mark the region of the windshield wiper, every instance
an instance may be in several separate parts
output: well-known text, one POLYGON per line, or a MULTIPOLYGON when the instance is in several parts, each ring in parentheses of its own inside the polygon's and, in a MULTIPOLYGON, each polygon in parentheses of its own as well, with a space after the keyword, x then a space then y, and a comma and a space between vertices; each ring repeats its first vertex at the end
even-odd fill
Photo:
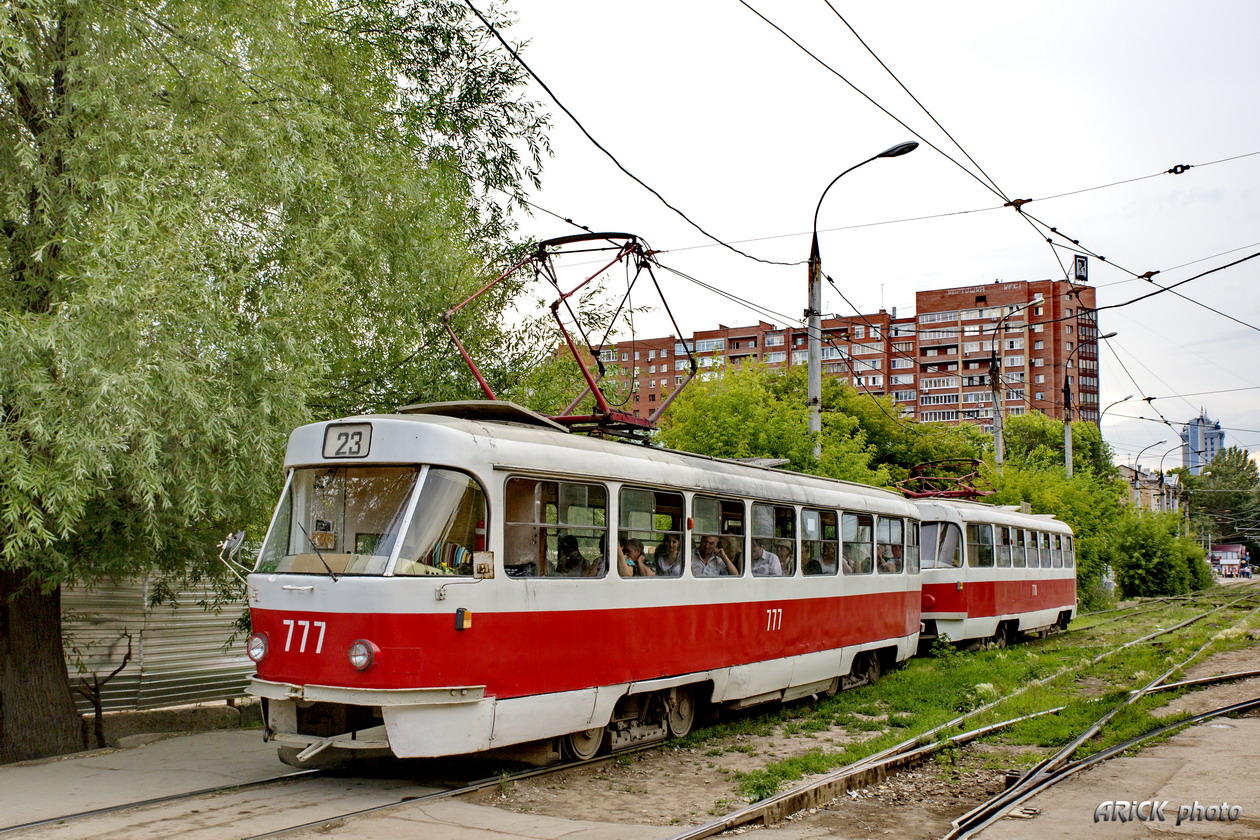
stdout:
POLYGON ((317 546, 316 546, 305 528, 299 520, 296 523, 303 533, 306 538, 309 545, 312 548, 330 576, 333 582, 337 582, 338 578, 336 574, 329 565, 317 546))

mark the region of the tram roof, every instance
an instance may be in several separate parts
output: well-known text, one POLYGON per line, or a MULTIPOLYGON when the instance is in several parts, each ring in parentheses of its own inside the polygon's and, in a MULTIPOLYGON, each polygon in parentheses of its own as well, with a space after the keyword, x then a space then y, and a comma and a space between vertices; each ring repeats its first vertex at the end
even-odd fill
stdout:
POLYGON ((814 488, 885 500, 890 509, 909 510, 914 504, 893 491, 854 482, 811 475, 764 465, 627 442, 605 440, 572 433, 543 416, 505 401, 477 401, 407 406, 395 414, 364 415, 310 424, 295 430, 290 440, 285 467, 330 463, 318 456, 324 428, 333 423, 414 424, 451 431, 450 443, 432 450, 436 457, 408 458, 372 457, 374 463, 422 462, 459 466, 474 458, 457 440, 493 439, 494 447, 480 458, 496 469, 541 473, 560 473, 631 482, 683 487, 726 494, 786 498, 782 492, 772 492, 769 486, 733 489, 732 480, 772 484, 781 491, 787 486, 805 490, 814 488), (659 473, 664 466, 691 471, 671 480, 659 473))
POLYGON ((925 519, 952 519, 951 513, 964 522, 987 522, 1022 527, 1070 532, 1069 526, 1051 514, 1041 514, 1026 512, 1015 506, 1005 505, 992 505, 974 501, 953 499, 929 499, 921 499, 916 502, 923 511, 925 519))

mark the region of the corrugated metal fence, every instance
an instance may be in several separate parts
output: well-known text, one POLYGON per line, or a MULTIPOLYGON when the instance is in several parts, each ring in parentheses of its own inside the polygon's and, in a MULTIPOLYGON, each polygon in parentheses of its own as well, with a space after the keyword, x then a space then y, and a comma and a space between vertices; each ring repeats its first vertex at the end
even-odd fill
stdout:
MULTIPOLYGON (((103 693, 105 711, 148 709, 243 696, 253 664, 244 653, 244 638, 240 635, 226 648, 244 604, 229 604, 218 615, 204 610, 197 602, 208 599, 208 592, 182 592, 175 603, 149 608, 151 584, 147 578, 125 583, 98 586, 90 590, 69 588, 62 591, 63 633, 72 687, 80 685, 80 677, 106 677, 123 662, 128 646, 126 634, 131 636, 132 656, 125 669, 105 685, 103 693)), ((91 712, 92 706, 87 699, 75 694, 80 712, 91 712)))

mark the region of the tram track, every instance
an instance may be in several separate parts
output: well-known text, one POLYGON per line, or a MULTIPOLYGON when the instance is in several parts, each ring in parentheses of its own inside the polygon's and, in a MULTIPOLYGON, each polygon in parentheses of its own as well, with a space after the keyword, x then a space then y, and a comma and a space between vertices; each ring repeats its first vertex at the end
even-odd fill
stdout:
MULTIPOLYGON (((940 840, 964 840, 998 819, 1016 805, 1043 790, 1083 769, 1124 751, 1112 748, 1075 762, 1069 760, 1082 746, 1101 732, 1104 726, 1126 707, 1159 690, 1171 675, 1192 663, 1210 646, 1210 640, 1181 661, 1173 665, 1140 689, 1130 692, 1126 698, 1098 718, 1071 742, 1024 773, 1006 790, 954 821, 952 830, 940 840)), ((1204 713, 1210 718, 1234 711, 1242 711, 1260 706, 1260 697, 1204 713)), ((1158 733, 1180 729, 1189 724, 1183 721, 1133 739, 1129 746, 1157 737, 1158 733)), ((1255 597, 1248 595, 1182 623, 1179 627, 1225 609, 1230 606, 1255 597)), ((1240 627, 1260 611, 1258 606, 1234 624, 1240 627)))
MULTIPOLYGON (((948 734, 976 716, 992 710, 1031 689, 1087 669, 1131 647, 1167 636, 1241 603, 1260 598, 1260 594, 1247 594, 1199 613, 1177 623, 1116 646, 1088 660, 1061 669, 1047 677, 1026 684, 1018 690, 891 747, 833 771, 806 784, 783 791, 710 822, 671 836, 668 840, 697 840, 718 835, 747 824, 775 824, 793 813, 820 805, 853 790, 879 783, 895 771, 920 764, 947 745, 964 744, 1036 716, 1057 713, 1062 707, 1040 711, 955 735, 948 734)), ((1020 801, 1062 779, 1147 741, 1217 716, 1260 707, 1260 697, 1208 711, 1139 736, 1063 767, 1052 776, 1042 774, 1043 783, 1021 799, 1006 801, 1011 789, 977 808, 972 813, 994 814, 983 825, 992 822, 1020 801)), ((1144 687, 1130 693, 1123 706, 1157 691, 1206 686, 1260 675, 1255 670, 1165 684, 1163 680, 1194 660, 1208 647, 1207 643, 1144 687)), ((1115 714, 1119 707, 1105 714, 1076 739, 1069 756, 1115 714)), ((966 824, 965 832, 948 834, 941 840, 962 840, 984 826, 956 821, 956 826, 966 824)), ((1259 606, 1235 623, 1237 627, 1260 611, 1259 606)))
POLYGON ((233 792, 274 785, 295 779, 320 774, 319 770, 298 770, 270 778, 217 786, 145 799, 116 805, 97 808, 0 827, 0 835, 9 834, 53 824, 62 824, 101 815, 116 813, 132 809, 233 792))
MULTIPOLYGON (((130 828, 125 836, 137 838, 220 838, 224 840, 260 840, 333 825, 340 822, 411 805, 465 796, 517 781, 601 765, 619 757, 660 746, 654 742, 581 761, 571 761, 545 767, 502 772, 468 781, 442 781, 419 778, 410 781, 408 786, 418 792, 397 796, 386 790, 368 791, 368 795, 386 794, 384 800, 362 807, 327 811, 317 819, 292 822, 259 832, 230 820, 233 815, 247 816, 250 821, 260 819, 254 812, 260 803, 233 797, 238 794, 262 792, 267 799, 301 800, 303 793, 292 786, 305 784, 309 788, 322 787, 321 797, 340 787, 371 786, 372 779, 336 775, 322 770, 300 770, 265 779, 215 786, 49 817, 0 827, 0 835, 36 837, 55 829, 57 838, 120 835, 111 823, 122 819, 130 828), (199 825, 189 826, 190 819, 199 825)), ((399 778, 379 779, 383 787, 397 786, 399 778)), ((449 771, 439 770, 434 776, 449 777, 449 771)))
MULTIPOLYGON (((62 829, 80 822, 82 831, 58 831, 57 838, 92 837, 110 833, 110 829, 97 827, 102 819, 131 812, 129 824, 141 823, 146 833, 127 832, 127 837, 231 838, 235 840, 257 840, 324 828, 335 828, 336 823, 394 809, 463 796, 518 781, 595 766, 631 753, 660 746, 658 742, 591 759, 462 781, 411 780, 409 791, 376 789, 371 791, 376 800, 361 807, 331 808, 316 819, 309 819, 310 811, 293 810, 286 821, 266 827, 266 819, 214 825, 213 811, 248 812, 255 804, 230 799, 232 794, 256 789, 263 792, 277 785, 336 784, 335 778, 315 771, 302 771, 239 785, 220 786, 0 828, 0 836, 24 830, 42 836, 41 828, 56 824, 62 829), (176 806, 181 802, 198 802, 185 813, 196 814, 197 825, 190 831, 178 813, 146 814, 164 805, 176 806), (308 819, 291 819, 299 813, 308 819), (417 790, 428 782, 428 790, 417 790)), ((1206 610, 1070 666, 907 741, 829 774, 830 787, 815 784, 813 791, 795 788, 675 837, 686 838, 712 836, 745 823, 778 821, 796 810, 825 802, 840 792, 867 786, 897 770, 925 761, 945 743, 966 743, 1037 715, 1052 714, 1059 709, 1049 709, 955 734, 964 722, 1037 685, 1083 671, 1121 650, 1163 637, 1259 595, 1247 595, 1206 610)), ((1139 692, 1163 691, 1255 676, 1257 672, 1242 672, 1203 679, 1146 686, 1139 692)), ((1171 730, 1217 714, 1233 712, 1235 707, 1224 707, 1165 728, 1171 730)), ((1082 769, 1086 766, 1074 761, 1068 767, 1082 769)), ((1163 730, 1142 737, 1158 737, 1163 730)), ((1117 755, 1124 749, 1110 748, 1117 755)))

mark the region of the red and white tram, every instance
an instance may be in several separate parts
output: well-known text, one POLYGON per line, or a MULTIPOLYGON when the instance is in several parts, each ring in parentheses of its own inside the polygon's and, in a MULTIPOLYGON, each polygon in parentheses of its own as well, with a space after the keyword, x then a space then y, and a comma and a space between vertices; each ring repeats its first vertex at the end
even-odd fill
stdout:
POLYGON ((1052 516, 1023 513, 1012 507, 1000 507, 965 501, 927 499, 916 501, 922 521, 922 614, 924 643, 943 636, 956 643, 990 642, 1003 645, 1025 634, 1056 628, 1066 628, 1077 610, 1075 548, 1072 529, 1052 516))
MULTIPOLYGON (((292 433, 286 456, 287 481, 249 586, 253 630, 248 649, 258 668, 249 690, 265 700, 267 732, 290 763, 386 749, 401 758, 464 754, 550 739, 575 757, 686 732, 700 702, 742 706, 833 691, 845 681, 859 682, 914 654, 920 630, 919 508, 899 495, 876 488, 568 433, 548 419, 502 401, 426 406, 305 426, 292 433)), ((1047 581, 1066 569, 1047 564, 1047 581)))

